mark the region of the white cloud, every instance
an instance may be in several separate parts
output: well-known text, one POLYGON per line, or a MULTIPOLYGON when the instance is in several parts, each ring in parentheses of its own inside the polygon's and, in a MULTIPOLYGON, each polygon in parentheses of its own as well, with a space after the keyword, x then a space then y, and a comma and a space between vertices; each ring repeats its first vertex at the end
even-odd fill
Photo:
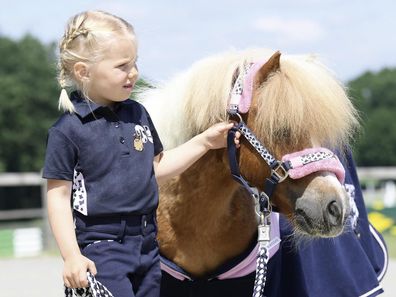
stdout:
POLYGON ((253 22, 253 27, 257 30, 267 32, 274 34, 279 38, 285 39, 291 42, 314 42, 319 40, 325 35, 324 30, 319 23, 310 20, 304 19, 291 19, 275 17, 270 17, 266 18, 262 18, 258 19, 253 22))

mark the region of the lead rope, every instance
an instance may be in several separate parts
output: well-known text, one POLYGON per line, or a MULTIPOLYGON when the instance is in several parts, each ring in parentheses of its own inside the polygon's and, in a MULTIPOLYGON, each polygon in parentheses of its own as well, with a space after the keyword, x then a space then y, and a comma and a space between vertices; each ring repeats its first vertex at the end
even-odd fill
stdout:
POLYGON ((265 245, 260 244, 259 247, 259 252, 257 260, 256 275, 253 292, 253 297, 259 297, 264 296, 264 290, 266 282, 267 268, 269 254, 268 250, 265 245))
POLYGON ((260 222, 258 226, 258 241, 259 247, 258 256, 256 264, 256 276, 253 291, 253 297, 260 297, 264 296, 264 291, 266 282, 268 262, 269 260, 269 250, 270 234, 270 230, 271 220, 270 222, 271 214, 271 206, 268 201, 268 207, 266 207, 264 212, 260 212, 260 222))
MULTIPOLYGON (((264 290, 266 282, 267 270, 269 258, 270 227, 270 219, 272 210, 269 198, 270 197, 274 186, 267 185, 271 190, 266 193, 264 192, 256 193, 246 180, 241 176, 236 156, 236 147, 234 141, 236 131, 239 130, 246 138, 246 129, 237 129, 241 126, 240 122, 239 125, 230 130, 228 136, 228 151, 230 167, 232 176, 251 194, 253 198, 258 200, 259 206, 259 211, 260 221, 258 227, 258 245, 259 247, 256 264, 256 276, 253 291, 253 297, 259 297, 264 296, 264 290)), ((260 154, 266 162, 269 162, 275 160, 262 145, 259 147, 260 154), (269 154, 263 153, 264 151, 269 154)), ((252 139, 256 139, 253 134, 249 134, 254 136, 248 138, 253 141, 250 143, 256 148, 260 142, 252 139)), ((272 162, 277 164, 279 162, 272 162)), ((278 180, 274 185, 280 181, 278 180)))
POLYGON ((96 280, 96 278, 89 272, 87 272, 87 277, 89 286, 86 288, 78 288, 72 289, 65 286, 64 289, 65 297, 75 297, 73 296, 80 297, 114 297, 113 295, 103 284, 96 280))

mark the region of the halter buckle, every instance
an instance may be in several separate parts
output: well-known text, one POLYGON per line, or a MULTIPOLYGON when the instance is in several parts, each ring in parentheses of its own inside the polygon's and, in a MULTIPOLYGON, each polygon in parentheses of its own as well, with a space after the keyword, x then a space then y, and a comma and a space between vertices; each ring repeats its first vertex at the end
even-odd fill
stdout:
POLYGON ((276 161, 276 165, 271 169, 271 176, 273 176, 277 179, 278 183, 280 183, 284 181, 289 175, 288 170, 285 168, 284 167, 282 162, 280 161, 276 161))

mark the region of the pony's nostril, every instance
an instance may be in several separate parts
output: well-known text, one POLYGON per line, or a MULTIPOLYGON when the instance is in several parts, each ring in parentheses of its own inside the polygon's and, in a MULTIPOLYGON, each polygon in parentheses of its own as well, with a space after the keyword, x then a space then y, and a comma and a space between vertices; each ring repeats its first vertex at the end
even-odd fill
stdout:
POLYGON ((333 201, 329 203, 327 208, 329 213, 333 216, 337 217, 338 216, 340 215, 340 209, 336 201, 333 201))
POLYGON ((335 200, 331 202, 330 202, 327 207, 328 217, 328 221, 331 225, 335 225, 334 226, 339 224, 341 220, 341 216, 342 214, 340 205, 335 200))

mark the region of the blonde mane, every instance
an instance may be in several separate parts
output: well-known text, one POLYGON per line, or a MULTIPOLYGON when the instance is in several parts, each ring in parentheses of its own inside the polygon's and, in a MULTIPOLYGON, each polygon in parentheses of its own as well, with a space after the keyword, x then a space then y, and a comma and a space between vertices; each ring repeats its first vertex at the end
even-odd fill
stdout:
MULTIPOLYGON (((308 136, 315 145, 322 145, 332 148, 347 145, 354 131, 358 125, 357 113, 347 96, 343 85, 313 55, 282 55, 280 61, 280 69, 270 74, 266 81, 255 92, 255 99, 257 103, 257 112, 255 126, 250 128, 271 148, 279 142, 286 137, 291 146, 299 140, 308 136)), ((216 122, 227 120, 226 106, 236 70, 246 62, 252 62, 269 58, 275 51, 264 49, 252 49, 241 52, 232 51, 207 58, 196 63, 186 72, 179 75, 165 85, 141 93, 138 100, 146 106, 156 126, 164 145, 168 149, 184 142, 216 122)))

